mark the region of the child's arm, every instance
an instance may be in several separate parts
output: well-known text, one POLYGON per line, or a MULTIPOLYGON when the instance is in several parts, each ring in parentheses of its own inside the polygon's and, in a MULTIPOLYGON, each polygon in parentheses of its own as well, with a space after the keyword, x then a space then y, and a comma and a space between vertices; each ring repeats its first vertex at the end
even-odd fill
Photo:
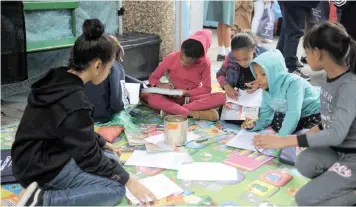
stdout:
POLYGON ((76 163, 83 171, 105 177, 121 183, 121 184, 125 185, 129 179, 129 175, 120 164, 110 159, 103 154, 101 147, 103 142, 97 140, 101 140, 94 131, 94 124, 91 115, 92 111, 88 109, 81 109, 69 114, 63 121, 58 128, 58 136, 61 137, 61 145, 65 148, 64 150, 74 159, 76 163))
POLYGON ((189 90, 189 96, 194 96, 211 93, 212 88, 211 87, 211 65, 210 61, 209 61, 206 68, 204 70, 202 74, 202 86, 191 90, 189 90))
POLYGON ((171 57, 169 54, 159 65, 155 70, 150 76, 149 78, 149 82, 151 86, 152 87, 156 86, 159 82, 160 79, 164 74, 167 70, 171 61, 170 62, 171 57))
POLYGON ((255 124, 254 128, 249 130, 250 131, 259 131, 266 128, 271 124, 273 119, 274 113, 273 109, 271 108, 269 104, 270 100, 270 95, 265 92, 263 92, 263 98, 262 105, 259 112, 259 119, 253 124, 255 124))
POLYGON ((303 82, 301 81, 294 81, 290 86, 287 92, 287 102, 288 108, 283 121, 282 126, 278 134, 280 136, 286 136, 292 134, 295 130, 301 117, 302 110, 302 106, 304 99, 304 91, 303 82))
POLYGON ((326 123, 326 127, 322 130, 320 132, 298 136, 298 145, 302 147, 324 147, 337 146, 343 143, 350 129, 352 124, 356 118, 356 98, 354 90, 355 90, 355 84, 345 84, 339 89, 339 93, 337 97, 333 97, 336 101, 336 105, 332 109, 331 115, 329 123, 326 123))
POLYGON ((121 111, 124 110, 123 95, 124 92, 122 87, 121 82, 125 80, 125 73, 123 68, 122 65, 115 61, 112 67, 112 69, 109 75, 110 93, 110 108, 116 113, 121 111))
POLYGON ((224 61, 224 62, 219 70, 216 74, 216 77, 220 86, 220 87, 224 89, 225 84, 226 85, 230 85, 229 84, 226 79, 227 72, 229 61, 229 55, 231 54, 227 55, 224 61))

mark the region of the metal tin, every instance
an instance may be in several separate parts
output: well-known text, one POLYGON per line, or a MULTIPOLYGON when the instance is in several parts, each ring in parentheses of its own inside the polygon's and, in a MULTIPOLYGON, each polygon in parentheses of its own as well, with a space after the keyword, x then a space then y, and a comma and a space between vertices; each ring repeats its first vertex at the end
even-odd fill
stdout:
POLYGON ((164 132, 165 144, 173 146, 184 146, 187 140, 188 128, 188 118, 184 116, 178 115, 173 115, 169 116, 164 117, 164 132))

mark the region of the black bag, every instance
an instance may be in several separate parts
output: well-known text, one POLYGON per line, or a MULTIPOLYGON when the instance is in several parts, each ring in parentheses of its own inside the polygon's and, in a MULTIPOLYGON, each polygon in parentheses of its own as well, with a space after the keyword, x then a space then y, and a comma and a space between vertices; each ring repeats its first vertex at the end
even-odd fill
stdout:
POLYGON ((266 39, 273 40, 274 26, 275 17, 274 10, 272 3, 270 5, 268 4, 265 5, 265 9, 258 28, 256 34, 260 37, 266 39))
POLYGON ((12 165, 11 150, 9 149, 7 150, 1 150, 1 184, 10 183, 16 182, 16 179, 13 175, 12 169, 12 165))

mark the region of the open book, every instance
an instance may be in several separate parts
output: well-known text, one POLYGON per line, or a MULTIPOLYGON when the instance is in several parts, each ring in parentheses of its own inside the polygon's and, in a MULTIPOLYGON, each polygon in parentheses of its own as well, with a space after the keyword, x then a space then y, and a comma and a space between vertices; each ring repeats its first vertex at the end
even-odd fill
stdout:
POLYGON ((156 87, 152 87, 150 88, 146 88, 142 89, 141 93, 152 93, 165 95, 174 96, 181 96, 183 95, 183 91, 182 90, 174 89, 165 89, 156 87))
POLYGON ((242 90, 239 91, 239 95, 237 100, 234 100, 228 97, 227 97, 225 106, 222 110, 221 116, 220 120, 239 120, 254 119, 258 119, 259 108, 261 107, 262 99, 262 91, 263 90, 259 89, 254 92, 255 93, 249 94, 242 90))

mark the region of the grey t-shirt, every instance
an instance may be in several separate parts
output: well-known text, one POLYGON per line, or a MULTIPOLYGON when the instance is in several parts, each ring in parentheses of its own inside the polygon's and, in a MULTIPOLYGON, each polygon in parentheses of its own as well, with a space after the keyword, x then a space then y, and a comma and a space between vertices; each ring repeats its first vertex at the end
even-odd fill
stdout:
POLYGON ((321 107, 320 111, 322 120, 322 130, 317 133, 313 133, 302 136, 298 136, 298 145, 302 147, 333 147, 350 150, 354 149, 356 153, 356 75, 349 71, 333 79, 328 79, 327 82, 322 85, 321 90, 320 99, 321 107))

